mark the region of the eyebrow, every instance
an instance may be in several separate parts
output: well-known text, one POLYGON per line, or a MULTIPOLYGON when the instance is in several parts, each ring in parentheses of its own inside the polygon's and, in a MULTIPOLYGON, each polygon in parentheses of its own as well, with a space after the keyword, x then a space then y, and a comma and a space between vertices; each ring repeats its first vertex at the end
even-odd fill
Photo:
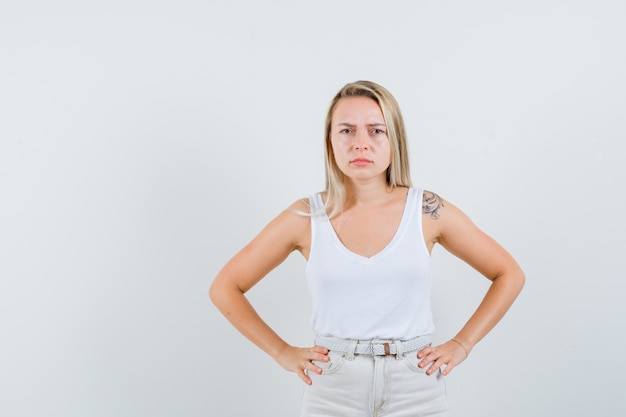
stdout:
MULTIPOLYGON (((371 127, 378 127, 383 126, 381 127, 386 127, 386 124, 384 123, 371 123, 366 125, 366 126, 371 127)), ((357 127, 355 126, 357 125, 349 123, 345 122, 341 122, 343 123, 339 123, 335 126, 357 127)))

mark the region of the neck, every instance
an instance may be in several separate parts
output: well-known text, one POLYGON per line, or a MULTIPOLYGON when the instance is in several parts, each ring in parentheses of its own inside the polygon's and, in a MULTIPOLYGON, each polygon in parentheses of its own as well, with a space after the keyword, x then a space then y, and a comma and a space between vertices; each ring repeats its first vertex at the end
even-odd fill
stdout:
POLYGON ((370 181, 361 183, 361 182, 350 180, 345 183, 346 197, 345 203, 347 206, 362 205, 374 205, 386 202, 392 193, 393 188, 387 184, 385 178, 379 181, 370 181))

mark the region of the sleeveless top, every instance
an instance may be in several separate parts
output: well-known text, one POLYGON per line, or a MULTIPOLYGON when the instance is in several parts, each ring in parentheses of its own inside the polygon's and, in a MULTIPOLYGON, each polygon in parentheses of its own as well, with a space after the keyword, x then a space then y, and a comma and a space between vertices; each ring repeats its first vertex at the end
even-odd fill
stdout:
POLYGON ((316 334, 341 338, 362 340, 379 339, 405 340, 434 333, 430 298, 431 286, 431 269, 430 256, 424 240, 422 228, 422 207, 423 189, 408 189, 404 211, 398 229, 390 242, 378 253, 370 257, 361 256, 351 251, 343 245, 332 226, 326 212, 320 210, 323 205, 322 196, 318 194, 309 197, 312 213, 320 212, 311 216, 311 247, 306 269, 306 276, 312 299, 311 328, 316 334))

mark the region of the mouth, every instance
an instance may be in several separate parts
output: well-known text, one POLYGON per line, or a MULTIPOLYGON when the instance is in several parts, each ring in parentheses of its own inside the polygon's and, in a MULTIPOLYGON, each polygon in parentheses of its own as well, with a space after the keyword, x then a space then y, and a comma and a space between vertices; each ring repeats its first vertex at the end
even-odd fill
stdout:
POLYGON ((372 163, 372 161, 366 158, 356 158, 350 161, 351 165, 362 166, 368 165, 372 163))

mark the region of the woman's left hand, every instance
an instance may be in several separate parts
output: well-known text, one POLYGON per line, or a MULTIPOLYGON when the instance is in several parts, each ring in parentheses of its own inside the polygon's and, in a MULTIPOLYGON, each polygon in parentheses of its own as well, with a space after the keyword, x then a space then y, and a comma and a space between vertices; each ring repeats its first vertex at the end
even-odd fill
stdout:
POLYGON ((448 375, 455 367, 466 359, 468 352, 457 342, 451 340, 443 344, 435 347, 429 346, 421 350, 417 353, 417 357, 421 361, 417 364, 421 368, 427 368, 426 374, 431 375, 443 366, 445 366, 441 373, 445 376, 448 375))

